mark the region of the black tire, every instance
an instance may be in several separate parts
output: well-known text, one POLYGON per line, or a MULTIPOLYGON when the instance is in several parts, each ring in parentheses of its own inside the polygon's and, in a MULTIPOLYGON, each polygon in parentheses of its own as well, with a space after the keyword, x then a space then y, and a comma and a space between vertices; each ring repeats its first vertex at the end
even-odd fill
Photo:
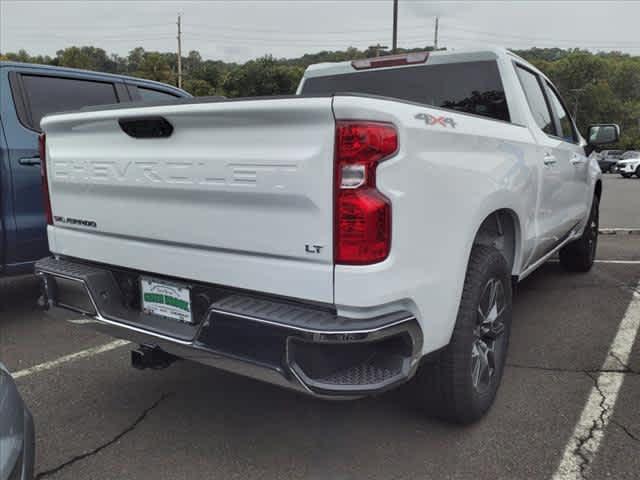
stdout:
POLYGON ((621 176, 624 178, 630 178, 631 176, 631 174, 622 173, 621 176))
POLYGON ((487 412, 493 403, 503 374, 511 327, 512 303, 511 274, 504 256, 495 248, 486 246, 474 246, 471 254, 456 322, 450 343, 436 358, 421 366, 413 380, 409 393, 429 415, 454 423, 467 424, 478 420, 487 412), (496 314, 491 329, 485 329, 480 310, 485 309, 492 316, 486 305, 487 288, 491 289, 496 284, 496 298, 500 289, 503 300, 502 307, 496 307, 496 314), (489 366, 486 375, 475 375, 478 363, 489 366), (480 342, 484 342, 484 355, 480 356, 480 342), (485 364, 481 359, 488 359, 485 364))
POLYGON ((640 178, 640 165, 636 168, 636 172, 635 173, 638 178, 640 178))
POLYGON ((599 222, 599 197, 594 195, 588 222, 581 237, 563 247, 559 253, 560 262, 564 269, 570 272, 588 272, 592 267, 595 259, 597 247, 599 222))

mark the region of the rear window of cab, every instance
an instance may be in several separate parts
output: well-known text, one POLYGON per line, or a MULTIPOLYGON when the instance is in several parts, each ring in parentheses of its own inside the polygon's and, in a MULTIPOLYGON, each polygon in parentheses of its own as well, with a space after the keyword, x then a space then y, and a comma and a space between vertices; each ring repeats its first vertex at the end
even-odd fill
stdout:
POLYGON ((496 61, 481 61, 414 66, 398 68, 360 71, 352 73, 306 78, 302 88, 301 94, 317 94, 355 93, 382 96, 478 115, 504 121, 510 121, 509 111, 501 78, 496 61))

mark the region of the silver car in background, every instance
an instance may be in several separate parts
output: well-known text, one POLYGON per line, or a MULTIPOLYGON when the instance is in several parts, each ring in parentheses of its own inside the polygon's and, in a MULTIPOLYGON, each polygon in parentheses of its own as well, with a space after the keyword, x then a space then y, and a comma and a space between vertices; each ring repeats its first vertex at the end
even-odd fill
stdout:
POLYGON ((10 374, 4 365, 0 362, 0 480, 32 480, 34 472, 35 448, 35 441, 33 420, 31 415, 24 403, 10 374))

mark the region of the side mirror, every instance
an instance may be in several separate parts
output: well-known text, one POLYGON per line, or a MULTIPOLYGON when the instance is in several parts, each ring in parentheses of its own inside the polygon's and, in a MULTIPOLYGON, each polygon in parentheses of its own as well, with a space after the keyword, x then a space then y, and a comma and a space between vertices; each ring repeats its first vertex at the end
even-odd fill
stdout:
POLYGON ((588 130, 588 144, 591 146, 598 146, 616 143, 619 139, 620 135, 620 127, 616 124, 598 124, 596 125, 591 125, 588 130))

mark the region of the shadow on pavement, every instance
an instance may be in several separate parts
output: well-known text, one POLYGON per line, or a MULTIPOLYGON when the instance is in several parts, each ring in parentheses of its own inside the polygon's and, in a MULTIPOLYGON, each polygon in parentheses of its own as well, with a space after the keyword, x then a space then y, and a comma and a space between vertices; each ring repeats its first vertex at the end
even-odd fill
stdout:
POLYGON ((37 305, 37 301, 40 293, 38 278, 33 274, 28 276, 24 276, 9 278, 0 278, 0 319, 4 319, 4 317, 12 317, 25 312, 30 312, 36 309, 37 305))

